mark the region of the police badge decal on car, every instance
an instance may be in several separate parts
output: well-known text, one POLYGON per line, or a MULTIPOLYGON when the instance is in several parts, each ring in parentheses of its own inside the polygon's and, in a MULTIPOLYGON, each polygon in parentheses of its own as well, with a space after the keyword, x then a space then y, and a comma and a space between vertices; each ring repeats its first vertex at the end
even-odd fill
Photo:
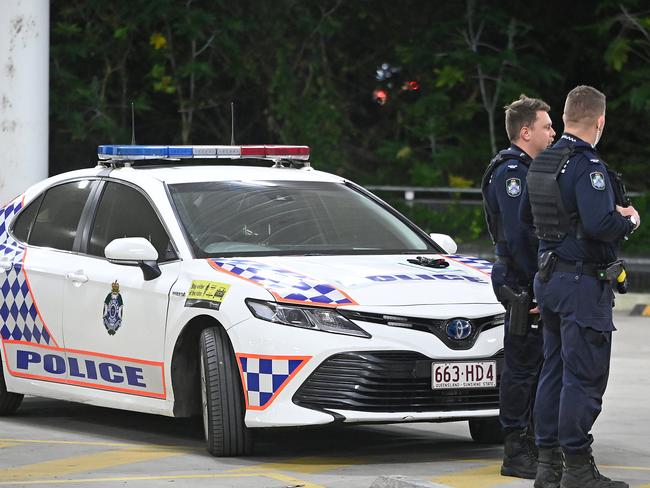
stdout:
POLYGON ((123 300, 119 291, 119 283, 116 281, 112 283, 111 292, 106 297, 104 301, 103 314, 103 323, 108 332, 109 335, 114 335, 120 327, 122 322, 123 306, 123 300))

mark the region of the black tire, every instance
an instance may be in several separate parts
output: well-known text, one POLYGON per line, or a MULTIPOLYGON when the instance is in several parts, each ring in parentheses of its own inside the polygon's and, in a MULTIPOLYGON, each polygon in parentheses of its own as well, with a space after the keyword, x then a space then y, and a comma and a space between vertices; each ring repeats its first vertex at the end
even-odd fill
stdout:
POLYGON ((200 338, 200 371, 203 423, 207 449, 213 456, 240 456, 250 454, 252 450, 252 433, 245 425, 244 419, 245 411, 244 395, 238 368, 232 346, 225 330, 220 327, 212 327, 202 331, 200 338))
POLYGON ((11 393, 7 391, 4 376, 2 362, 2 358, 0 355, 0 416, 11 415, 17 410, 22 402, 24 395, 21 394, 11 393))
POLYGON ((472 439, 476 442, 486 444, 503 444, 504 438, 501 425, 497 417, 489 417, 487 418, 477 418, 469 420, 469 428, 472 439))

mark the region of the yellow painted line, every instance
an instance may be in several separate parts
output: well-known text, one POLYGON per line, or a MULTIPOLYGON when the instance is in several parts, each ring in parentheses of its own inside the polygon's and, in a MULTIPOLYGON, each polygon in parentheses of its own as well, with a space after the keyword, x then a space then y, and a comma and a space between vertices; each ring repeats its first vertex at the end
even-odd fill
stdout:
POLYGON ((169 481, 187 479, 213 479, 236 478, 247 478, 264 477, 284 481, 289 481, 294 484, 306 488, 326 488, 322 486, 276 473, 261 473, 254 473, 228 474, 227 473, 209 474, 181 475, 149 476, 119 477, 91 478, 69 479, 48 479, 25 481, 10 481, 6 482, 0 481, 0 485, 6 486, 11 485, 20 485, 18 486, 44 484, 42 485, 63 484, 75 484, 96 483, 117 482, 140 481, 169 481))
POLYGON ((299 480, 289 476, 284 475, 277 473, 267 473, 267 477, 284 482, 290 483, 291 485, 298 486, 302 488, 325 488, 324 486, 313 483, 307 482, 303 480, 299 480))
POLYGON ((183 454, 185 453, 181 451, 142 449, 131 448, 111 451, 103 451, 84 455, 53 460, 3 469, 0 469, 0 482, 20 481, 22 482, 36 479, 55 478, 75 473, 89 472, 117 466, 155 460, 183 454))
POLYGON ((492 463, 486 466, 465 470, 455 473, 432 478, 431 481, 448 485, 455 488, 487 488, 512 483, 520 480, 516 478, 506 477, 500 475, 500 470, 501 462, 496 463, 492 463))
POLYGON ((285 471, 306 474, 311 474, 343 468, 360 463, 361 459, 343 458, 313 457, 302 457, 279 463, 266 463, 230 470, 227 472, 237 473, 241 472, 243 473, 259 471, 285 471))
POLYGON ((166 445, 145 444, 123 443, 107 442, 85 441, 69 441, 47 440, 22 439, 0 438, 0 443, 4 442, 15 443, 36 443, 41 444, 64 445, 99 446, 97 447, 120 447, 140 449, 161 449, 184 450, 190 451, 193 450, 205 450, 203 449, 180 446, 166 445))

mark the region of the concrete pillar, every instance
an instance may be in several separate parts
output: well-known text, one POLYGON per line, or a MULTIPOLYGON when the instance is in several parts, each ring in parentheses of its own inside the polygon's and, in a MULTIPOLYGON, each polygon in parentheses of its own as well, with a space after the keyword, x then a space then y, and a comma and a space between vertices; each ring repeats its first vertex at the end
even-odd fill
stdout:
POLYGON ((48 176, 49 52, 49 0, 0 0, 0 201, 0 205, 20 194, 30 185, 48 176))

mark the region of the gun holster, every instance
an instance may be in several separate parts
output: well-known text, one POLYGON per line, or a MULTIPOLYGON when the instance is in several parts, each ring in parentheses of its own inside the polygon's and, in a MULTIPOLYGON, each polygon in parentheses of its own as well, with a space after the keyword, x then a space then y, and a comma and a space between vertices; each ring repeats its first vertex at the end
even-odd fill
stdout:
POLYGON ((508 303, 509 323, 509 334, 523 336, 527 334, 529 322, 529 312, 531 304, 531 298, 528 291, 515 292, 513 289, 506 285, 502 285, 501 289, 501 293, 504 299, 508 303))
POLYGON ((540 281, 545 283, 548 282, 555 268, 557 260, 557 256, 551 251, 546 251, 539 256, 538 261, 538 272, 537 276, 540 281))

